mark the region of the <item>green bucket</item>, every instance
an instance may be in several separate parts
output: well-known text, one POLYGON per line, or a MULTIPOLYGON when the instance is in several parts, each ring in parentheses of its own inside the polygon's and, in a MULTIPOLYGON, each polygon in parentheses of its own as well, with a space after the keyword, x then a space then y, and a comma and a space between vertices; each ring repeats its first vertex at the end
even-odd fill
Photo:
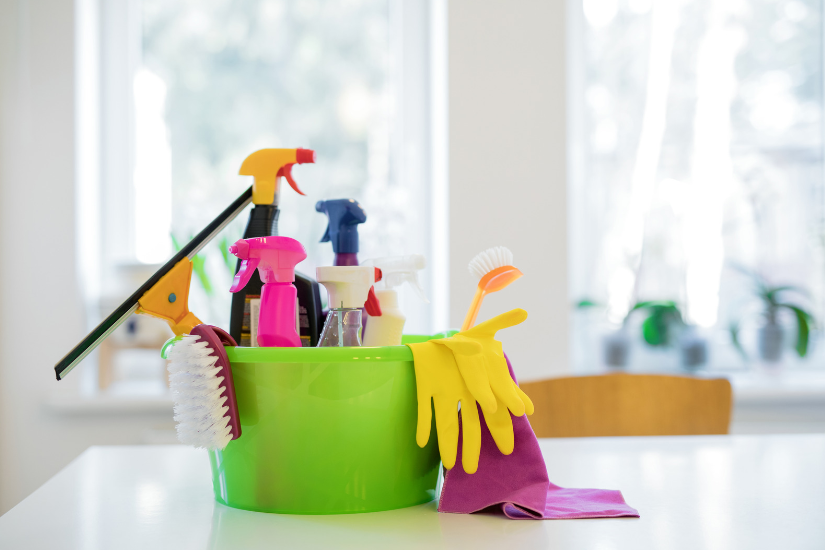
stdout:
MULTIPOLYGON (((221 451, 209 451, 216 500, 231 507, 262 512, 297 514, 336 514, 385 511, 424 503, 434 499, 439 465, 434 426, 429 443, 422 450, 416 443, 417 402, 413 356, 406 346, 348 348, 228 348, 243 434, 221 451)), ((433 337, 405 336, 405 343, 425 341, 433 337)))

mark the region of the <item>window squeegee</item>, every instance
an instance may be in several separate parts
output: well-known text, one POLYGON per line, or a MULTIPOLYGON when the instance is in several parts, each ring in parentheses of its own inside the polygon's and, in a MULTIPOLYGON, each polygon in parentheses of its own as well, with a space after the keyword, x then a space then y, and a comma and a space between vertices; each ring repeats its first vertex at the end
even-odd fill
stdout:
POLYGON ((190 332, 193 327, 202 322, 188 310, 188 298, 192 269, 191 259, 241 213, 252 200, 254 187, 250 187, 168 261, 111 314, 105 319, 72 350, 54 366, 57 380, 61 380, 119 326, 134 313, 143 313, 158 317, 167 321, 176 335, 190 332))
POLYGON ((302 194, 291 174, 293 164, 315 163, 315 152, 309 149, 261 149, 247 157, 241 167, 240 174, 254 177, 254 184, 249 188, 178 252, 62 359, 55 366, 57 381, 61 380, 119 326, 134 313, 148 314, 166 320, 176 335, 188 333, 202 322, 188 310, 188 298, 192 269, 191 257, 195 255, 215 237, 253 201, 257 204, 273 203, 278 187, 279 178, 284 177, 297 193, 302 194))

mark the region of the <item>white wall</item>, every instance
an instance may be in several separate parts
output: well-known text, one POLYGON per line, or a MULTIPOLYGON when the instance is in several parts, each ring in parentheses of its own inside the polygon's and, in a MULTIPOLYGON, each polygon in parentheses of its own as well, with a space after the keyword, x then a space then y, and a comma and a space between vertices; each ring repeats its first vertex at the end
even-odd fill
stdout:
POLYGON ((90 445, 140 443, 144 431, 161 422, 171 420, 169 415, 146 415, 66 416, 55 412, 48 405, 51 395, 72 393, 80 377, 78 372, 58 384, 52 366, 86 333, 78 287, 75 234, 74 12, 73 2, 62 0, 21 0, 0 2, 0 259, 0 377, 0 514, 12 507, 90 445))
POLYGON ((531 315, 524 324, 499 333, 520 380, 541 378, 568 370, 567 236, 565 86, 565 1, 530 0, 491 1, 448 0, 449 88, 450 309, 451 326, 460 326, 476 287, 466 268, 473 256, 486 248, 503 244, 513 251, 516 264, 526 275, 503 291, 486 298, 479 317, 480 321, 519 306, 531 315))

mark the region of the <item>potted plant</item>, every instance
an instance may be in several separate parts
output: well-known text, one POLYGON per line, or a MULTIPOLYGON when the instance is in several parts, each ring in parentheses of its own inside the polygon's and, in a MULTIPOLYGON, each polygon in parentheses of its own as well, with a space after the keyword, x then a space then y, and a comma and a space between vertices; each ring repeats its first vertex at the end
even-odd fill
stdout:
MULTIPOLYGON (((619 330, 605 336, 602 342, 605 365, 613 367, 625 367, 628 361, 631 339, 628 334, 628 326, 630 317, 639 311, 648 313, 641 325, 642 337, 646 344, 654 348, 666 348, 678 343, 682 358, 682 364, 688 368, 695 368, 705 363, 707 359, 707 345, 705 339, 696 333, 695 329, 685 323, 680 309, 674 301, 641 301, 636 303, 626 315, 619 330)), ((583 300, 576 304, 578 308, 594 307, 599 305, 591 300, 583 300)))
MULTIPOLYGON (((780 315, 782 311, 790 312, 793 316, 797 330, 797 336, 794 348, 799 356, 804 358, 808 352, 810 331, 815 322, 813 316, 808 310, 787 298, 788 294, 795 293, 802 296, 807 296, 807 291, 799 286, 789 285, 771 285, 766 278, 754 272, 741 268, 736 269, 748 276, 754 282, 754 293, 761 303, 763 322, 757 333, 759 355, 762 360, 769 363, 775 363, 781 360, 783 354, 785 338, 785 329, 780 322, 780 315)), ((734 321, 730 327, 731 340, 736 349, 747 359, 746 354, 739 338, 739 321, 734 321)))

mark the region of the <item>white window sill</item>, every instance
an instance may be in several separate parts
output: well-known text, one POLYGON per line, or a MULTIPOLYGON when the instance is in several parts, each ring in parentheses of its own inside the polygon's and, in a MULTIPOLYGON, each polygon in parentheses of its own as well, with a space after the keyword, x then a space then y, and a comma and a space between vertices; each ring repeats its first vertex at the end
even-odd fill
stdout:
POLYGON ((47 406, 51 411, 66 415, 92 415, 115 414, 142 414, 163 415, 171 418, 173 407, 173 400, 170 393, 155 396, 141 395, 127 395, 103 394, 91 396, 71 395, 54 397, 47 402, 47 406))
POLYGON ((730 380, 734 391, 734 398, 736 405, 788 405, 825 404, 825 372, 818 370, 786 369, 777 371, 759 370, 731 373, 718 373, 708 372, 709 376, 725 376, 730 380))

